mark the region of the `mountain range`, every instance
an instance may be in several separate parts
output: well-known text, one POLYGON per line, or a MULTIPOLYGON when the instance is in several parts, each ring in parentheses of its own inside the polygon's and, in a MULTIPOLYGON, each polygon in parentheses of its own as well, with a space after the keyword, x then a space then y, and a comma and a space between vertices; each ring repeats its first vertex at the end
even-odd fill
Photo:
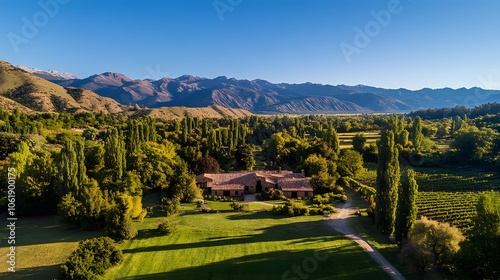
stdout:
MULTIPOLYGON (((175 78, 166 77, 158 80, 146 79, 132 79, 120 73, 107 72, 81 79, 69 73, 62 73, 52 70, 46 71, 25 67, 19 68, 47 81, 53 85, 70 92, 80 89, 90 99, 94 98, 108 102, 113 101, 117 103, 113 107, 127 111, 131 106, 154 109, 161 108, 164 113, 166 107, 193 108, 201 108, 217 106, 218 110, 222 108, 240 109, 254 113, 269 114, 289 113, 294 114, 329 113, 407 112, 420 109, 462 106, 471 107, 487 103, 500 102, 500 91, 477 88, 467 88, 453 89, 449 88, 435 89, 426 88, 418 90, 398 89, 388 89, 359 85, 355 86, 339 85, 335 86, 310 83, 297 84, 281 83, 277 84, 262 80, 240 80, 223 76, 212 79, 186 75, 175 78)), ((3 88, 0 82, 0 94, 3 88)))

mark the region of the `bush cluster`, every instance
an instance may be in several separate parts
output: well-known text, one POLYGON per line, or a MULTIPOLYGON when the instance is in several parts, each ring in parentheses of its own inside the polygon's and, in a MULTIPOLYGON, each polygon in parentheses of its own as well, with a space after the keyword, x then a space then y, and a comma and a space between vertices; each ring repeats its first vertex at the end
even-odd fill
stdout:
POLYGON ((107 269, 120 263, 123 261, 123 254, 121 250, 115 246, 114 242, 108 237, 101 237, 80 241, 77 249, 71 254, 67 260, 61 267, 60 275, 62 280, 71 279, 97 279, 104 274, 107 269))
POLYGON ((203 196, 204 199, 209 201, 213 201, 228 202, 235 200, 244 201, 244 196, 235 197, 231 198, 227 198, 223 196, 211 195, 207 195, 203 196))
POLYGON ((163 222, 158 225, 158 229, 161 235, 168 235, 174 233, 177 229, 177 223, 173 222, 175 221, 165 219, 167 220, 163 220, 163 222))
POLYGON ((271 189, 268 190, 263 192, 259 195, 258 194, 257 199, 264 201, 265 200, 285 200, 286 198, 284 195, 283 191, 271 188, 271 189))
POLYGON ((306 207, 301 206, 297 206, 294 201, 287 201, 284 205, 276 206, 272 207, 272 212, 283 215, 290 216, 288 217, 307 215, 309 214, 309 209, 306 207))
POLYGON ((243 210, 244 206, 243 204, 237 201, 233 200, 230 204, 230 207, 234 210, 232 211, 238 212, 243 210))
POLYGON ((181 209, 180 200, 178 197, 175 197, 171 199, 166 197, 163 197, 161 201, 162 206, 167 216, 170 216, 179 213, 181 209))
POLYGON ((310 209, 309 214, 312 215, 328 215, 336 212, 335 208, 331 205, 322 205, 324 206, 315 207, 310 209))

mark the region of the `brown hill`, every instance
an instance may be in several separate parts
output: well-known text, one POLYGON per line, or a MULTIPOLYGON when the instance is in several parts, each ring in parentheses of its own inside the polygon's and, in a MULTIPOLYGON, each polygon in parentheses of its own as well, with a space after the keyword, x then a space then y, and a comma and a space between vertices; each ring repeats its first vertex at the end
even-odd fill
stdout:
POLYGON ((6 62, 0 60, 0 105, 7 110, 13 110, 13 108, 18 108, 22 111, 29 112, 65 112, 91 112, 118 113, 123 111, 122 105, 115 101, 109 98, 105 98, 90 91, 67 89, 13 66, 6 62))
POLYGON ((186 117, 198 117, 221 118, 227 117, 232 118, 241 118, 253 115, 249 111, 241 109, 237 109, 227 108, 219 106, 214 106, 193 108, 180 106, 178 107, 166 107, 150 109, 142 109, 138 111, 134 112, 129 112, 129 114, 136 116, 147 116, 158 119, 178 119, 186 117))

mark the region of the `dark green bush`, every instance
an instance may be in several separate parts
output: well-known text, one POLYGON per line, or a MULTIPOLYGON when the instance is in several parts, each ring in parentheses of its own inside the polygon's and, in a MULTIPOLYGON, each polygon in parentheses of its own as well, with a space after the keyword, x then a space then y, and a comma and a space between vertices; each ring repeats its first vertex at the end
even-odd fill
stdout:
POLYGON ((97 279, 104 274, 107 269, 120 263, 123 261, 123 255, 121 250, 115 246, 114 241, 107 237, 101 237, 80 241, 78 247, 61 267, 60 275, 62 280, 71 279, 97 279))
POLYGON ((175 197, 171 199, 169 198, 164 197, 161 201, 163 209, 168 217, 169 216, 179 213, 181 209, 180 200, 178 197, 175 197))

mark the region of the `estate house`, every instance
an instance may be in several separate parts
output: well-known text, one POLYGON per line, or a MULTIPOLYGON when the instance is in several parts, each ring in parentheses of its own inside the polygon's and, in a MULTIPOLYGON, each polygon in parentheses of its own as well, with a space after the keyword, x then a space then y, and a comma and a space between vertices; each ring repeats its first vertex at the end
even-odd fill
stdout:
POLYGON ((281 190, 287 198, 309 197, 313 195, 313 190, 311 186, 309 178, 305 178, 304 173, 294 173, 291 171, 245 171, 225 173, 207 173, 201 174, 196 177, 196 181, 199 187, 206 190, 212 195, 225 196, 237 196, 249 193, 258 193, 268 190, 272 188, 281 190))

